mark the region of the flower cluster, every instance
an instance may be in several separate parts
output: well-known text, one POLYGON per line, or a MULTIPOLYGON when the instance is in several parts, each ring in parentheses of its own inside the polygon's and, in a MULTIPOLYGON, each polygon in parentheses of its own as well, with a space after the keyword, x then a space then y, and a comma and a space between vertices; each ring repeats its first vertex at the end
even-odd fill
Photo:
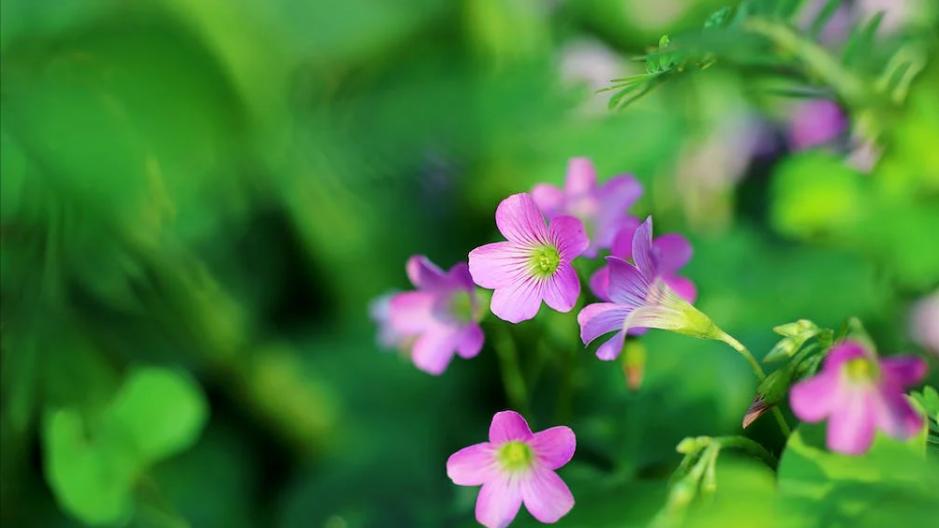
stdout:
MULTIPOLYGON (((406 352, 418 368, 436 376, 444 372, 454 355, 469 359, 481 352, 485 338, 480 322, 487 311, 485 290, 492 290, 488 310, 500 319, 516 325, 536 317, 543 303, 557 312, 568 313, 578 305, 582 286, 575 260, 603 258, 594 264, 588 287, 597 300, 582 307, 576 318, 585 347, 605 336, 595 353, 603 361, 620 357, 629 335, 638 335, 653 327, 700 338, 721 340, 746 357, 760 381, 761 412, 772 409, 785 435, 790 429, 775 404, 783 399, 800 365, 807 364, 805 354, 796 355, 806 340, 829 335, 808 322, 799 323, 813 331, 800 333, 797 343, 786 325, 777 328, 789 341, 771 357, 793 359, 768 377, 747 349, 693 306, 698 294, 695 284, 679 272, 692 259, 692 246, 685 237, 671 232, 654 238, 652 217, 641 220, 628 211, 642 195, 642 187, 632 175, 619 175, 600 185, 591 161, 579 157, 570 161, 564 187, 539 183, 530 192, 507 196, 495 210, 495 224, 503 240, 482 245, 469 252, 468 259, 444 272, 423 256, 410 257, 405 270, 415 290, 390 294, 373 303, 372 316, 379 324, 379 343, 406 352)), ((826 345, 814 348, 814 366, 826 355, 822 372, 791 386, 790 403, 797 417, 812 422, 828 419, 828 445, 831 450, 856 455, 869 449, 876 429, 898 438, 907 438, 923 428, 923 420, 906 399, 904 390, 924 377, 925 363, 915 358, 879 359, 859 341, 847 340, 832 347, 830 338, 826 345)), ((562 425, 533 434, 524 418, 511 410, 493 416, 488 440, 453 453, 447 462, 447 474, 456 485, 481 486, 476 505, 476 520, 488 527, 507 527, 523 505, 540 522, 553 523, 568 513, 575 502, 569 489, 555 471, 571 460, 575 449, 574 431, 562 425)), ((625 366, 642 365, 636 358, 625 366)))

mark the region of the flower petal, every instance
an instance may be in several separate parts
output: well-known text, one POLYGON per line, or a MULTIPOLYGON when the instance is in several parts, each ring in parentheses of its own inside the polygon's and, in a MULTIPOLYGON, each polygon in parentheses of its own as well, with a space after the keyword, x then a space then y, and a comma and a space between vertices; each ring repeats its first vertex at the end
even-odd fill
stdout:
POLYGON ((905 439, 915 435, 921 431, 924 424, 924 420, 917 410, 912 406, 903 392, 887 387, 881 387, 879 403, 876 409, 876 421, 879 428, 894 438, 905 439))
POLYGON ((569 159, 565 185, 565 192, 569 195, 577 195, 591 192, 596 186, 596 171, 594 166, 590 159, 583 157, 569 159))
POLYGON ((589 286, 594 295, 598 298, 604 301, 609 301, 608 293, 609 281, 609 265, 604 265, 595 272, 589 279, 589 286))
POLYGON ((831 450, 850 455, 860 455, 867 451, 873 441, 875 431, 876 415, 875 403, 869 389, 860 388, 858 389, 844 389, 833 409, 829 418, 827 430, 827 445, 831 450))
POLYGON ((665 274, 662 278, 665 283, 678 295, 690 303, 694 303, 697 297, 697 290, 695 284, 688 278, 676 275, 665 274))
POLYGON ((478 522, 488 528, 505 528, 515 519, 522 502, 522 496, 517 481, 513 481, 504 475, 498 478, 486 481, 480 490, 476 503, 475 514, 478 522))
POLYGON ((630 221, 620 228, 613 240, 611 248, 611 255, 625 259, 632 259, 632 243, 636 230, 640 224, 637 219, 630 217, 630 221))
POLYGON ((562 259, 569 262, 584 252, 590 242, 587 236, 582 222, 577 218, 570 216, 558 216, 551 221, 549 229, 549 235, 550 239, 560 254, 562 259))
POLYGON ((650 282, 658 275, 658 267, 655 255, 652 248, 652 217, 650 216, 636 229, 633 240, 632 249, 632 256, 636 266, 642 274, 645 279, 650 282))
POLYGON ((513 242, 538 245, 547 243, 547 230, 544 218, 529 193, 520 193, 505 198, 498 206, 495 215, 496 223, 499 230, 506 239, 513 242))
POLYGON ((576 449, 576 438, 574 433, 568 426, 557 426, 535 433, 530 445, 544 466, 553 470, 562 467, 570 461, 576 449))
POLYGON ((604 183, 598 192, 604 210, 609 211, 615 214, 623 213, 637 201, 641 196, 643 192, 642 184, 631 174, 622 174, 611 178, 604 183))
POLYGON ((416 341, 412 353, 412 361, 419 369, 433 375, 438 375, 445 371, 453 356, 456 348, 455 335, 451 328, 437 327, 424 332, 416 341))
POLYGON ((446 464, 447 475, 455 484, 465 486, 476 486, 496 477, 498 470, 494 454, 494 448, 490 443, 485 442, 466 447, 458 451, 449 457, 446 464))
POLYGON ((554 275, 546 280, 543 289, 545 303, 551 308, 559 312, 567 312, 571 310, 576 303, 579 296, 581 287, 578 275, 572 266, 568 263, 560 265, 554 275))
POLYGON ((458 287, 470 291, 474 291, 475 287, 467 262, 459 262, 450 268, 446 273, 447 277, 446 279, 448 284, 451 288, 458 287))
POLYGON ((478 285, 484 288, 495 289, 522 280, 530 275, 530 250, 521 247, 517 244, 512 242, 498 242, 477 247, 468 254, 469 262, 468 267, 473 281, 478 285))
POLYGON ((510 440, 521 440, 526 441, 532 439, 532 433, 530 428, 525 419, 519 413, 509 410, 498 412, 493 416, 489 430, 489 438, 490 442, 497 445, 510 440))
POLYGON ((830 371, 823 371, 815 376, 795 384, 790 390, 790 405, 794 413, 800 420, 808 422, 817 422, 822 420, 832 412, 833 406, 837 403, 836 398, 838 394, 838 383, 839 377, 837 373, 830 371))
POLYGON ((412 284, 417 288, 422 289, 436 289, 447 285, 447 274, 429 260, 426 256, 420 255, 414 255, 407 260, 406 267, 407 275, 412 284))
POLYGON ((865 346, 859 342, 852 340, 846 340, 832 347, 826 356, 823 367, 826 370, 837 371, 843 363, 852 359, 863 357, 870 357, 871 353, 867 350, 865 346))
POLYGON ((889 382, 896 385, 900 389, 916 384, 925 376, 927 369, 926 363, 920 358, 912 356, 894 356, 896 357, 885 358, 880 361, 880 366, 889 382))
POLYGON ((546 217, 551 218, 561 213, 564 205, 564 195, 561 189, 553 185, 547 184, 536 184, 532 190, 532 197, 538 207, 546 217))
POLYGON ((554 471, 542 468, 534 470, 526 479, 521 480, 521 494, 526 507, 535 519, 543 523, 553 523, 557 521, 571 510, 574 504, 574 499, 568 487, 554 471))
POLYGON ((412 335, 422 332, 429 327, 435 324, 433 312, 436 301, 436 296, 429 292, 414 291, 400 293, 393 295, 389 302, 389 323, 396 333, 406 335, 412 335))
POLYGON ((533 278, 529 278, 495 289, 491 299, 490 308, 493 314, 506 321, 513 323, 518 323, 533 318, 539 311, 543 295, 543 283, 533 278))
POLYGON ((619 331, 597 349, 596 354, 598 358, 604 361, 611 361, 617 358, 621 354, 626 334, 626 331, 619 331))
POLYGON ((457 353, 462 357, 467 359, 477 356, 483 345, 485 337, 481 327, 477 324, 470 324, 465 327, 457 339, 457 353))
POLYGON ((664 274, 668 274, 676 272, 682 267, 690 261, 693 251, 691 244, 684 236, 676 233, 669 233, 655 238, 653 242, 653 250, 655 254, 660 271, 664 274))
POLYGON ((612 303, 594 303, 584 307, 579 313, 577 318, 580 326, 580 332, 581 338, 585 345, 589 345, 592 341, 605 334, 622 329, 623 322, 632 310, 628 307, 612 303))
POLYGON ((607 257, 610 277, 607 292, 610 299, 614 302, 635 308, 644 304, 649 293, 650 283, 640 272, 636 267, 617 257, 607 257))

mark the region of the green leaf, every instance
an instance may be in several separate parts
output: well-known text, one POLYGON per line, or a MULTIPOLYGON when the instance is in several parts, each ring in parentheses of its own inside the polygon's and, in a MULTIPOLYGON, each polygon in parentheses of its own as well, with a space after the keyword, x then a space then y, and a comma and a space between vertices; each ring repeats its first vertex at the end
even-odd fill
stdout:
POLYGON ((925 431, 905 441, 897 440, 878 433, 870 450, 862 456, 849 456, 831 452, 825 448, 825 425, 802 424, 789 439, 778 469, 779 488, 784 500, 783 507, 794 516, 804 516, 826 525, 881 526, 884 518, 892 518, 900 525, 908 526, 928 520, 928 509, 923 506, 939 502, 939 463, 925 456, 925 431))
POLYGON ((206 420, 207 407, 199 388, 190 380, 172 371, 159 368, 143 368, 132 372, 114 399, 99 415, 84 417, 76 409, 66 408, 47 412, 43 426, 45 473, 58 501, 66 511, 87 524, 113 524, 129 518, 133 510, 132 492, 136 480, 153 463, 190 446, 197 438, 206 420))
POLYGON ((105 524, 117 522, 128 517, 132 510, 130 487, 136 475, 137 467, 132 455, 118 450, 108 440, 90 435, 78 412, 71 410, 61 410, 48 413, 45 417, 43 427, 44 453, 44 469, 47 480, 61 506, 83 522, 90 524, 105 524))
POLYGON ((855 226, 864 213, 864 192, 860 175, 833 156, 819 152, 809 152, 786 159, 776 171, 773 186, 774 199, 772 214, 774 225, 783 233, 805 237, 816 235, 842 232, 855 226))
POLYGON ((134 372, 122 388, 109 410, 110 426, 127 434, 140 456, 147 461, 159 459, 190 447, 197 439, 208 415, 206 403, 198 387, 189 379, 171 371, 159 368, 143 368, 134 372))

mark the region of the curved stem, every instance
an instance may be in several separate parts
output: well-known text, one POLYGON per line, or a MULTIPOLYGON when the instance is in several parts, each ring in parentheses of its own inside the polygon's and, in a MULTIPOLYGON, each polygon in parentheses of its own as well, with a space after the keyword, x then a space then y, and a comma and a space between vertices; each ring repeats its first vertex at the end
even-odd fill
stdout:
MULTIPOLYGON (((766 374, 759 363, 748 349, 736 339, 725 332, 721 332, 720 340, 727 344, 744 357, 751 367, 758 380, 762 381, 766 378, 766 374)), ((785 420, 784 416, 777 406, 773 406, 771 411, 780 428, 781 432, 787 437, 791 435, 791 430, 785 420)))
POLYGON ((771 468, 775 469, 778 464, 778 460, 767 450, 763 446, 749 438, 741 436, 728 436, 726 437, 718 437, 714 439, 722 447, 734 448, 745 452, 763 461, 771 468))

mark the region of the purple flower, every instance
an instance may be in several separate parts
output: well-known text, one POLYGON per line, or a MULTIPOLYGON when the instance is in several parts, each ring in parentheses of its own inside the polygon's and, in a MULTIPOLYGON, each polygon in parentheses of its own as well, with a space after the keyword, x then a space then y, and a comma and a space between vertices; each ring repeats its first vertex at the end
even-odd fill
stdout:
POLYGON ((789 135, 790 140, 795 150, 802 150, 829 143, 843 133, 848 125, 847 118, 841 108, 833 101, 822 99, 818 99, 805 102, 798 106, 791 121, 789 135))
POLYGON ((652 221, 651 216, 636 229, 632 242, 632 255, 635 265, 615 256, 607 257, 609 272, 609 281, 606 291, 610 301, 588 305, 578 315, 583 343, 588 344, 603 335, 614 332, 613 336, 598 348, 597 355, 602 360, 614 360, 621 352, 626 334, 633 328, 658 328, 704 338, 721 339, 723 334, 710 319, 672 291, 662 276, 660 257, 652 242, 652 221))
POLYGON ((922 430, 923 420, 904 396, 905 387, 916 384, 926 373, 926 364, 919 358, 909 356, 878 359, 874 353, 857 341, 847 340, 833 347, 826 358, 821 373, 793 386, 790 393, 790 403, 795 415, 804 421, 816 423, 828 417, 827 445, 830 450, 857 456, 867 451, 873 441, 875 429, 879 429, 896 438, 907 438, 922 430))
POLYGON ((617 232, 628 225, 637 223, 636 219, 628 214, 627 209, 642 195, 642 187, 632 175, 622 175, 614 177, 601 186, 597 185, 596 171, 591 161, 586 158, 572 158, 569 163, 564 190, 550 184, 539 184, 532 189, 532 197, 544 214, 550 219, 563 215, 574 216, 582 221, 590 239, 590 244, 584 252, 585 257, 594 257, 600 248, 609 248, 617 232))
POLYGON ((477 521, 488 528, 501 528, 510 524, 515 517, 522 503, 537 520, 544 523, 554 523, 569 512, 575 503, 571 492, 555 471, 569 462, 574 454, 576 441, 573 431, 565 426, 554 427, 533 434, 525 419, 515 411, 502 411, 494 415, 489 430, 489 441, 463 448, 450 456, 447 462, 447 474, 455 484, 463 486, 482 486, 477 499, 475 512, 477 521))
POLYGON ((529 194, 516 194, 504 199, 498 206, 495 216, 498 229, 507 240, 478 247, 469 253, 469 270, 475 283, 482 287, 495 290, 491 302, 491 311, 501 319, 514 323, 530 319, 536 315, 543 300, 552 309, 562 312, 568 312, 575 304, 580 292, 580 283, 571 261, 583 252, 589 243, 579 219, 568 216, 556 216, 546 228, 544 218, 529 194))
MULTIPOLYGON (((652 249, 658 264, 658 273, 669 287, 681 297, 691 303, 696 300, 697 292, 695 285, 690 279, 678 275, 678 271, 690 260, 693 250, 688 240, 682 235, 675 233, 668 233, 655 238, 652 244, 652 249)), ((626 260, 632 260, 632 241, 638 225, 638 220, 633 225, 625 227, 618 232, 614 240, 611 251, 611 255, 626 260)), ((609 265, 605 265, 596 271, 590 278, 590 288, 597 297, 606 301, 610 300, 608 295, 609 281, 609 265)))
POLYGON ((413 339, 412 360, 419 369, 435 375, 442 374, 455 353, 464 358, 471 358, 478 354, 484 342, 484 336, 478 322, 482 313, 482 309, 466 263, 457 263, 446 273, 423 256, 413 256, 408 260, 406 268, 409 279, 418 290, 395 294, 390 301, 390 331, 402 344, 413 339))

